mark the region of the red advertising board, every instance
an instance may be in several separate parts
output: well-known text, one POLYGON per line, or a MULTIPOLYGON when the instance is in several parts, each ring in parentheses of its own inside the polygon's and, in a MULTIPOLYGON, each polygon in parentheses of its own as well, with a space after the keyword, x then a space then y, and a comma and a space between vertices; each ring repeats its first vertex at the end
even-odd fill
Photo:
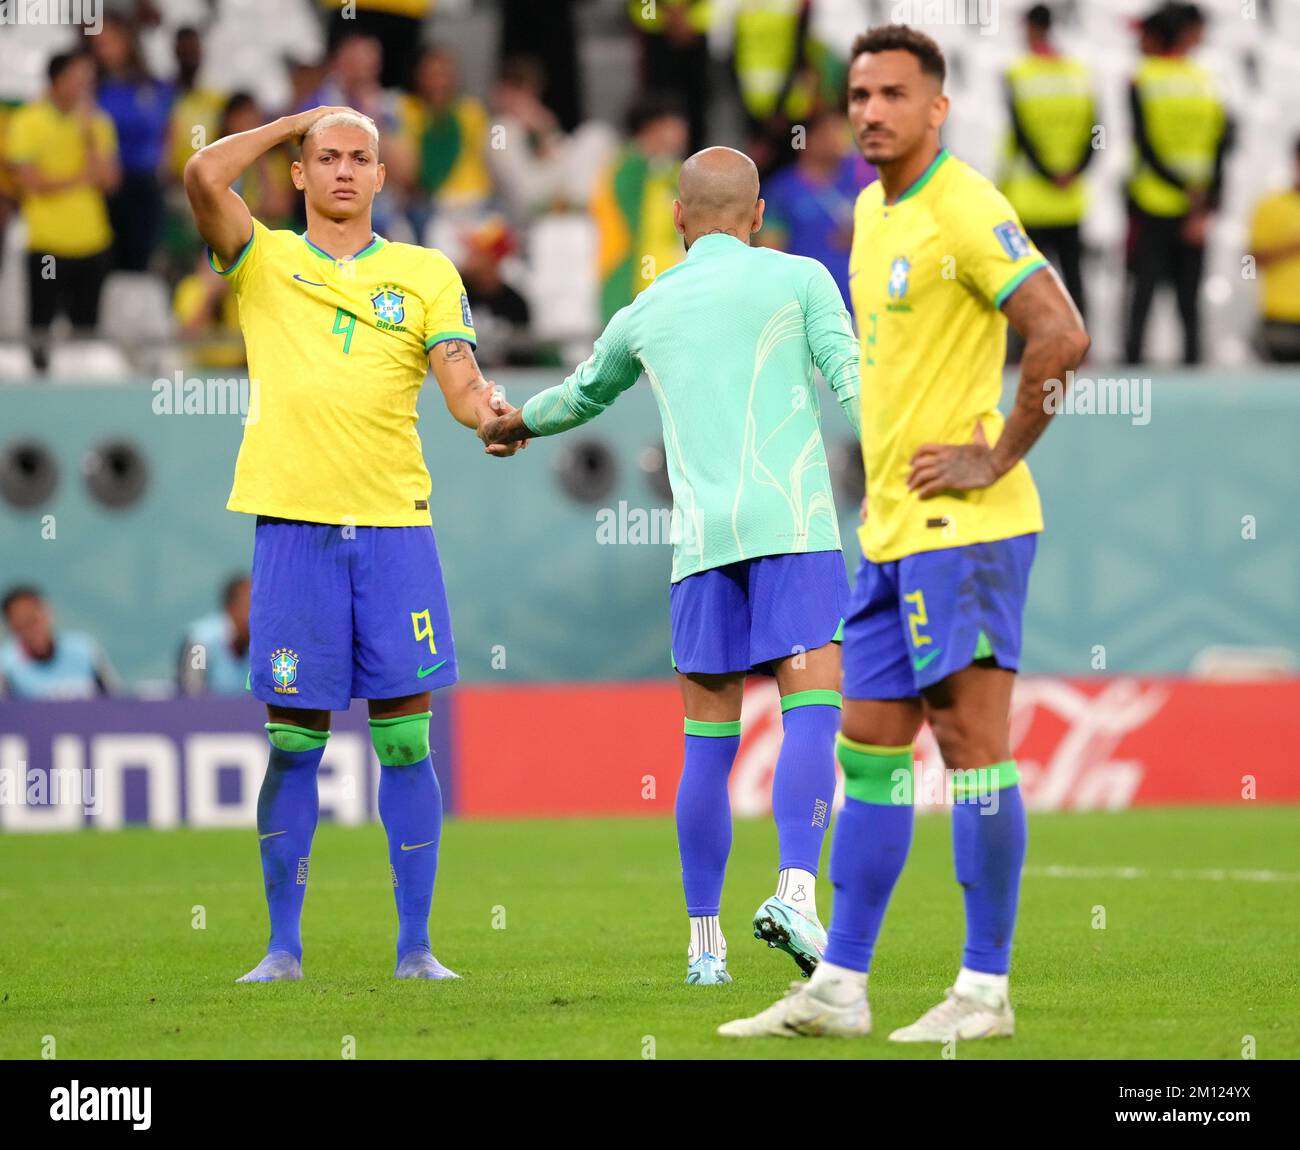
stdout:
MULTIPOLYGON (((1237 682, 1121 677, 1086 679, 1028 676, 1018 682, 1013 704, 1012 743, 1028 805, 1037 810, 1123 809, 1129 805, 1300 801, 1300 679, 1237 682)), ((455 695, 453 719, 458 814, 478 816, 664 813, 672 809, 682 756, 680 698, 673 683, 462 688, 455 695)), ((775 684, 756 678, 747 686, 743 714, 744 732, 731 783, 734 813, 758 815, 770 810, 771 779, 782 729, 775 684)), ((927 728, 917 740, 918 806, 944 804, 943 768, 938 750, 927 728)))

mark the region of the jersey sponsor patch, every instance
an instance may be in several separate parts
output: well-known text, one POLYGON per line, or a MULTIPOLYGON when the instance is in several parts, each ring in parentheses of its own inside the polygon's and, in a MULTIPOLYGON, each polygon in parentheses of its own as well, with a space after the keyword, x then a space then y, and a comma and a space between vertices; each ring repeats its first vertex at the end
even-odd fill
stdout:
POLYGON ((473 329, 473 324, 471 311, 467 295, 466 293, 462 293, 460 299, 463 323, 465 327, 473 329))
POLYGON ((1008 220, 996 226, 993 231, 1006 253, 1014 262, 1029 254, 1030 248, 1028 239, 1016 221, 1008 220))

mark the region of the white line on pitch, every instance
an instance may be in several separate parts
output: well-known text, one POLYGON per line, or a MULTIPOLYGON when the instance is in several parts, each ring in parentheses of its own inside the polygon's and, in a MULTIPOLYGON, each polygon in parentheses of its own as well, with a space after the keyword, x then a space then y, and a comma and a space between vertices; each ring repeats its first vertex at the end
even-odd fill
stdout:
POLYGON ((1133 879, 1151 878, 1194 879, 1213 881, 1227 881, 1300 883, 1300 872, 1288 872, 1263 869, 1176 869, 1157 871, 1139 867, 1089 867, 1050 865, 1025 867, 1023 872, 1026 877, 1065 878, 1100 878, 1133 879))

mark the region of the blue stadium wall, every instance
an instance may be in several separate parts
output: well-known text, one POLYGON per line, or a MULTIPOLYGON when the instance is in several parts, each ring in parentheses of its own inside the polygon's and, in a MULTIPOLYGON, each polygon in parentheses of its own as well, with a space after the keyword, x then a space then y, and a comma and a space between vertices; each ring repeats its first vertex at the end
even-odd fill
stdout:
MULTIPOLYGON (((1120 414, 1059 417, 1031 458, 1048 525, 1032 580, 1024 668, 1082 676, 1096 671, 1097 648, 1104 648, 1107 672, 1182 672, 1207 644, 1278 645, 1300 651, 1300 375, 1252 371, 1234 375, 1163 373, 1152 378, 1149 423, 1120 414)), ((668 676, 668 544, 601 544, 598 512, 607 508, 635 530, 636 514, 666 506, 644 466, 646 452, 661 446, 658 415, 643 381, 596 422, 559 440, 540 441, 509 462, 486 458, 473 435, 448 418, 435 387, 422 397, 420 430, 433 483, 431 507, 447 578, 462 676, 468 681, 638 679, 668 676), (579 502, 566 492, 560 465, 567 458, 590 482, 601 470, 575 444, 601 442, 612 454, 613 482, 594 503, 579 502)), ((31 580, 47 590, 62 625, 95 633, 128 683, 167 681, 187 622, 214 609, 219 585, 251 560, 252 519, 223 510, 242 427, 238 415, 157 415, 153 388, 141 385, 0 387, 0 452, 21 439, 46 444, 58 468, 58 486, 42 504, 20 511, 0 500, 0 586, 31 580), (133 443, 149 467, 147 488, 129 508, 106 509, 90 495, 84 473, 97 445, 115 438, 133 443)), ((501 372, 496 375, 515 403, 562 376, 544 372, 501 372)), ((850 434, 828 393, 822 393, 823 422, 832 451, 851 459, 850 434)), ((858 562, 851 483, 842 488, 841 521, 850 568, 858 562)))

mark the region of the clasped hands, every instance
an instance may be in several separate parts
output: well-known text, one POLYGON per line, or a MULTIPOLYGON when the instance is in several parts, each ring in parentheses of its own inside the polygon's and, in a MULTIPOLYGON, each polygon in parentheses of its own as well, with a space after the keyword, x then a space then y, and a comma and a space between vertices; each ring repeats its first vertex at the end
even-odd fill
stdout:
POLYGON ((485 445, 485 454, 503 458, 512 456, 527 445, 527 429, 522 419, 522 411, 507 402, 501 389, 489 383, 492 389, 486 402, 486 410, 480 412, 477 433, 485 445))

